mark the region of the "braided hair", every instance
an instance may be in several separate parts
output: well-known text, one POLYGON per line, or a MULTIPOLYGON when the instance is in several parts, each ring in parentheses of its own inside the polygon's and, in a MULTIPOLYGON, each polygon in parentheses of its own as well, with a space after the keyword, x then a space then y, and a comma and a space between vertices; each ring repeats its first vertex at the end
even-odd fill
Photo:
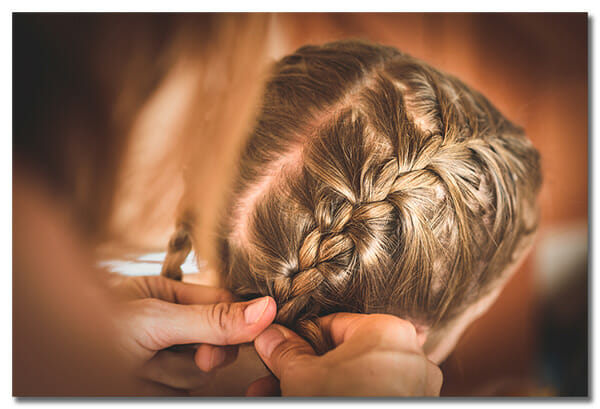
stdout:
POLYGON ((320 354, 331 348, 331 341, 320 331, 317 318, 335 312, 387 312, 430 326, 441 326, 487 292, 537 227, 536 196, 541 183, 539 156, 521 130, 502 116, 483 96, 456 79, 390 47, 355 41, 342 41, 319 46, 305 46, 276 63, 265 90, 261 109, 240 160, 238 173, 223 220, 219 244, 223 262, 224 285, 243 299, 270 294, 278 303, 277 322, 304 335, 320 354))

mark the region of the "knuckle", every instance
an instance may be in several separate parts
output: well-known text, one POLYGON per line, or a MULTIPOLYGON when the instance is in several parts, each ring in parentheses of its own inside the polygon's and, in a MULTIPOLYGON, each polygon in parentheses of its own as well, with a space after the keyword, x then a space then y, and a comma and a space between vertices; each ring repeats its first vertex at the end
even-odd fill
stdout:
POLYGON ((131 313, 136 316, 141 320, 144 325, 148 326, 152 326, 157 320, 157 319, 165 309, 164 304, 160 300, 151 298, 147 298, 141 300, 135 301, 132 308, 131 313))
POLYGON ((285 342, 274 349, 273 355, 277 357, 281 361, 285 362, 289 362, 295 358, 296 352, 296 346, 290 343, 285 342))
POLYGON ((232 315, 234 311, 233 305, 229 303, 218 303, 216 304, 212 304, 209 310, 209 319, 217 332, 220 342, 227 343, 230 337, 230 332, 233 326, 233 319, 232 315))
POLYGON ((143 309, 142 311, 145 313, 150 314, 154 314, 158 311, 160 311, 164 309, 163 303, 161 300, 154 298, 146 298, 142 300, 141 299, 140 304, 143 309))
POLYGON ((303 345, 292 342, 284 342, 275 348, 272 353, 271 357, 276 359, 281 372, 282 378, 295 377, 294 373, 302 373, 302 368, 306 365, 304 365, 310 358, 310 351, 303 345))

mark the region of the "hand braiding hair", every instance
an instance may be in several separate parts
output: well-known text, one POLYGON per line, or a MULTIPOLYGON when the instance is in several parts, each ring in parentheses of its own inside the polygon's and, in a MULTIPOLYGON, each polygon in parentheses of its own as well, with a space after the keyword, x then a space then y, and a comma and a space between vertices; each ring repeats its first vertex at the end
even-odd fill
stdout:
POLYGON ((319 329, 316 318, 337 311, 366 312, 387 312, 431 325, 442 325, 486 292, 512 258, 517 248, 535 231, 537 221, 535 199, 541 180, 538 155, 521 131, 500 115, 485 98, 457 80, 390 48, 353 41, 301 48, 275 65, 273 76, 267 85, 261 111, 240 162, 240 171, 223 224, 220 247, 224 262, 225 285, 242 298, 271 294, 279 304, 276 321, 306 336, 320 354, 332 346, 319 329))

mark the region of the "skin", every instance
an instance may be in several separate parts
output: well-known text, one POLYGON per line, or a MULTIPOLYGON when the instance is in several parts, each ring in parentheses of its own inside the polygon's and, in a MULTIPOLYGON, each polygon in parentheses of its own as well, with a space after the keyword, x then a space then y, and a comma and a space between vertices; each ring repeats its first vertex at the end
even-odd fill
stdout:
POLYGON ((420 345, 415 328, 410 322, 390 315, 378 314, 369 315, 345 313, 338 313, 323 318, 321 322, 325 330, 330 332, 336 348, 321 356, 317 356, 308 343, 293 332, 276 324, 271 326, 255 340, 254 345, 261 358, 279 381, 270 376, 258 380, 249 387, 247 394, 253 396, 281 393, 282 396, 439 396, 442 383, 442 371, 426 357, 420 345))
POLYGON ((469 325, 486 313, 495 302, 528 254, 535 237, 531 236, 520 243, 513 257, 513 261, 507 266, 501 275, 496 281, 490 291, 468 307, 456 318, 445 325, 444 328, 438 330, 427 327, 421 327, 417 326, 418 335, 422 342, 423 348, 428 358, 437 364, 441 364, 454 349, 460 338, 469 325))
MULTIPOLYGON (((13 263, 13 393, 17 396, 62 396, 185 395, 187 390, 205 383, 215 368, 226 364, 235 358, 235 345, 252 341, 268 327, 275 315, 275 301, 268 297, 244 303, 232 303, 227 293, 220 289, 169 280, 162 277, 133 277, 110 276, 92 268, 94 259, 91 247, 69 216, 68 206, 34 181, 16 174, 13 193, 14 218, 13 263), (182 344, 201 344, 198 348, 175 351, 170 347, 182 344), (259 305, 257 310, 248 315, 250 305, 259 305)), ((395 340, 384 334, 394 330, 394 324, 360 325, 363 330, 354 331, 348 320, 332 319, 329 324, 339 346, 327 359, 312 357, 312 362, 323 365, 316 368, 323 377, 328 372, 330 389, 302 390, 306 379, 284 376, 285 368, 299 362, 286 352, 283 343, 267 360, 282 356, 272 368, 283 377, 283 393, 305 394, 340 394, 357 393, 356 385, 344 384, 346 372, 363 374, 371 368, 378 367, 373 379, 385 380, 403 374, 408 386, 402 390, 381 380, 371 393, 390 395, 430 392, 421 382, 412 366, 410 372, 400 370, 402 365, 414 365, 414 357, 424 361, 415 339, 416 333, 403 323, 399 327, 403 338, 395 340), (364 344, 373 332, 381 332, 380 342, 364 344), (349 359, 358 349, 362 348, 361 359, 349 359)), ((399 320, 393 317, 362 316, 361 321, 368 324, 373 320, 399 320)), ((304 348, 297 349, 309 354, 303 341, 292 336, 289 340, 304 348)))
POLYGON ((110 280, 114 291, 121 296, 117 318, 118 328, 116 340, 126 355, 135 360, 135 375, 142 379, 164 387, 176 394, 193 390, 201 387, 211 380, 214 370, 234 362, 237 357, 239 344, 250 342, 273 321, 276 311, 275 301, 270 297, 263 297, 247 302, 233 303, 231 294, 222 289, 174 281, 160 276, 134 277, 115 276, 110 280))
POLYGON ((439 396, 443 378, 439 366, 454 348, 467 327, 486 312, 492 306, 507 283, 524 259, 530 242, 523 245, 516 256, 516 261, 509 266, 490 292, 471 305, 461 314, 441 330, 434 330, 428 327, 420 326, 394 316, 379 314, 368 315, 343 313, 334 314, 320 319, 324 329, 329 331, 336 347, 322 356, 317 356, 308 343, 290 330, 276 324, 272 325, 255 340, 254 345, 260 357, 273 374, 257 380, 246 390, 248 396, 439 396))
MULTIPOLYGON (((133 277, 109 276, 91 268, 94 258, 91 245, 73 223, 66 205, 32 179, 24 178, 17 172, 13 187, 13 394, 17 396, 180 395, 207 382, 215 368, 228 364, 236 357, 238 343, 253 342, 261 358, 277 378, 269 377, 258 380, 249 387, 248 394, 255 395, 404 396, 438 396, 443 377, 436 364, 450 350, 458 335, 445 337, 447 343, 429 347, 430 332, 418 330, 408 321, 387 315, 336 314, 323 318, 323 326, 329 330, 337 347, 323 356, 317 356, 307 343, 291 331, 272 323, 276 312, 275 301, 268 297, 243 303, 233 303, 225 290, 169 280, 162 277, 133 277), (196 347, 170 348, 182 344, 200 344, 196 347), (250 314, 250 305, 257 307, 250 314)), ((457 334, 488 307, 483 302, 463 317, 464 321, 455 326, 457 334)), ((486 302, 490 305, 497 294, 486 302)))
POLYGON ((495 302, 504 287, 505 279, 503 283, 494 288, 491 292, 483 297, 468 308, 457 318, 448 324, 441 330, 437 331, 427 327, 417 329, 424 351, 430 360, 438 365, 442 363, 452 351, 469 325, 484 314, 495 302))
POLYGON ((324 330, 329 332, 336 348, 319 357, 307 342, 287 328, 274 324, 256 338, 254 345, 260 357, 273 374, 257 380, 248 388, 247 396, 413 396, 439 396, 443 378, 442 373, 438 366, 454 348, 460 337, 469 324, 484 313, 493 303, 501 291, 502 285, 472 305, 443 332, 431 333, 430 328, 416 327, 411 322, 391 315, 379 314, 368 315, 345 313, 333 314, 320 319, 324 330))
POLYGON ((94 258, 91 245, 71 218, 68 205, 31 178, 17 171, 13 188, 13 359, 13 395, 18 396, 114 396, 185 395, 187 390, 203 384, 209 380, 214 369, 235 360, 238 344, 251 342, 273 321, 276 311, 275 301, 268 297, 242 303, 231 302, 231 296, 221 289, 172 281, 162 277, 125 277, 107 274, 93 268, 94 258), (200 344, 197 348, 167 349, 179 344, 200 344))

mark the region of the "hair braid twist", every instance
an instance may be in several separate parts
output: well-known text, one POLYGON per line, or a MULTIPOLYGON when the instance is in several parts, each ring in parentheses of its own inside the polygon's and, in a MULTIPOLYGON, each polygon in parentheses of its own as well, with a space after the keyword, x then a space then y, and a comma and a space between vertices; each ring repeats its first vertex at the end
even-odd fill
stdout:
POLYGON ((266 88, 262 111, 242 156, 238 181, 233 193, 230 212, 224 224, 221 244, 227 287, 244 298, 267 294, 275 298, 279 307, 276 320, 305 336, 321 354, 331 347, 330 340, 319 331, 318 317, 338 311, 391 313, 433 326, 444 324, 488 290, 536 227, 537 220, 536 197, 541 181, 538 154, 516 126, 512 125, 483 96, 455 79, 393 49, 354 41, 303 47, 278 63, 266 88))

